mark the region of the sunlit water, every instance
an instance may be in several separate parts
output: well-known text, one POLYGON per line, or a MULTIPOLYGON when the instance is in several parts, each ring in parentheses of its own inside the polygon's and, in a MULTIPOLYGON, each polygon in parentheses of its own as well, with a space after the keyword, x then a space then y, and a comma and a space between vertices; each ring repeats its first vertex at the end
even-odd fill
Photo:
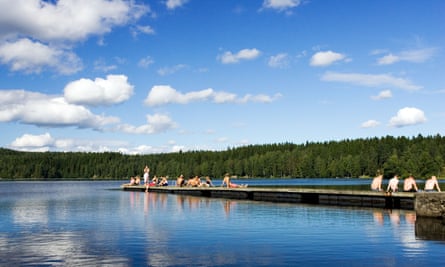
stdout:
POLYGON ((330 206, 286 204, 210 198, 116 190, 122 182, 1 182, 0 187, 0 266, 224 266, 444 266, 445 241, 429 240, 416 236, 416 217, 413 211, 354 208, 343 208, 330 206))

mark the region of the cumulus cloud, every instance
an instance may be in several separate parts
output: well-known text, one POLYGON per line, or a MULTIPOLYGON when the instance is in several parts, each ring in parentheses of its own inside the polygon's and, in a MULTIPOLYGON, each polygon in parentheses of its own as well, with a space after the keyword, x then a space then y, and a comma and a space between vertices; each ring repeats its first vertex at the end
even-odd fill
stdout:
POLYGON ((271 56, 268 61, 268 65, 273 68, 285 68, 289 66, 289 56, 285 53, 281 53, 274 56, 271 56))
POLYGON ((255 48, 251 49, 243 49, 238 52, 234 54, 232 52, 228 51, 224 52, 223 54, 218 56, 217 58, 221 63, 225 64, 229 64, 238 63, 243 60, 252 60, 258 57, 261 53, 260 51, 255 48))
MULTIPOLYGON (((104 139, 92 140, 90 137, 88 140, 84 139, 62 138, 58 138, 52 137, 50 133, 45 133, 40 135, 28 134, 24 134, 21 136, 16 138, 8 147, 12 149, 23 151, 32 151, 36 152, 53 151, 62 151, 85 152, 101 152, 110 151, 119 152, 121 147, 128 147, 128 143, 123 141, 115 140, 108 140, 104 139)), ((128 151, 134 151, 134 149, 128 149, 128 151)))
POLYGON ((276 10, 283 11, 289 9, 294 8, 300 5, 301 1, 299 0, 264 0, 263 4, 263 8, 275 9, 276 10))
POLYGON ((400 109, 397 113, 397 115, 391 118, 389 124, 390 126, 397 127, 402 127, 412 125, 420 124, 426 122, 426 118, 424 112, 421 110, 417 108, 411 107, 407 107, 400 109))
POLYGON ((80 128, 89 128, 101 130, 103 126, 119 122, 119 118, 109 117, 94 114, 89 110, 82 106, 71 104, 66 101, 63 97, 45 95, 40 93, 30 92, 22 90, 0 90, 0 122, 9 122, 16 121, 26 124, 30 124, 38 126, 63 127, 72 126, 80 128))
POLYGON ((435 53, 437 49, 435 48, 424 48, 426 49, 411 50, 403 51, 397 54, 394 54, 390 53, 378 59, 377 62, 380 65, 387 65, 396 63, 402 61, 417 63, 421 63, 426 61, 432 57, 435 53))
POLYGON ((378 95, 370 97, 374 100, 380 100, 385 99, 392 98, 392 92, 389 90, 383 90, 385 91, 381 91, 378 95))
POLYGON ((102 105, 110 105, 124 102, 130 98, 133 93, 133 86, 128 83, 128 78, 124 75, 107 75, 106 79, 96 78, 94 81, 89 79, 82 79, 71 82, 64 87, 64 96, 67 101, 72 104, 78 104, 95 106, 102 105))
POLYGON ((167 85, 157 85, 152 87, 145 100, 145 104, 151 106, 156 106, 170 104, 174 103, 179 104, 186 104, 198 101, 211 101, 215 103, 238 103, 255 102, 266 103, 274 101, 282 96, 280 93, 273 96, 258 94, 260 95, 252 95, 248 94, 243 97, 239 97, 235 94, 221 91, 217 92, 210 88, 199 91, 188 92, 184 94, 167 85))
POLYGON ((24 38, 22 39, 10 42, 6 42, 0 43, 0 61, 2 64, 9 65, 12 71, 22 71, 26 73, 38 73, 47 68, 63 74, 71 74, 79 71, 82 67, 81 60, 72 52, 58 48, 49 46, 39 42, 34 42, 28 39, 24 38))
POLYGON ((372 74, 350 73, 327 72, 322 75, 321 80, 325 81, 329 81, 349 83, 364 86, 370 87, 391 86, 406 90, 418 90, 422 88, 422 86, 417 85, 406 79, 397 77, 387 74, 372 74))
POLYGON ((139 126, 135 126, 127 124, 123 124, 116 127, 117 130, 125 133, 134 134, 153 134, 165 132, 169 130, 177 127, 177 125, 168 115, 162 114, 156 114, 150 115, 150 113, 147 117, 147 124, 139 126))
MULTIPOLYGON (((39 73, 44 70, 49 70, 64 74, 72 74, 83 68, 80 59, 72 51, 72 46, 75 42, 82 41, 93 35, 102 35, 111 31, 114 26, 124 25, 128 22, 139 18, 150 9, 146 6, 137 4, 133 1, 115 0, 80 0, 76 1, 68 0, 51 1, 35 0, 2 0, 0 4, 0 63, 8 65, 12 71, 23 71, 27 73, 39 73)), ((140 31, 147 30, 141 27, 140 31)))
POLYGON ((37 135, 25 134, 20 137, 16 138, 11 144, 11 146, 16 147, 41 147, 52 146, 54 142, 54 140, 49 133, 46 133, 41 135, 37 135))
POLYGON ((0 28, 0 37, 14 38, 18 36, 31 36, 32 38, 44 41, 74 41, 83 40, 91 34, 100 35, 109 32, 113 26, 122 25, 133 19, 137 19, 147 12, 147 7, 135 4, 134 1, 112 0, 80 0, 76 1, 66 0, 53 1, 31 0, 4 0, 0 2, 0 25, 6 25, 0 28))
POLYGON ((379 122, 375 120, 369 120, 365 122, 364 121, 361 125, 361 128, 373 128, 378 126, 379 124, 380 126, 380 122, 379 122))
POLYGON ((318 52, 311 57, 310 64, 312 66, 319 67, 323 67, 328 66, 338 61, 344 60, 346 57, 345 55, 331 51, 320 51, 322 52, 318 52))

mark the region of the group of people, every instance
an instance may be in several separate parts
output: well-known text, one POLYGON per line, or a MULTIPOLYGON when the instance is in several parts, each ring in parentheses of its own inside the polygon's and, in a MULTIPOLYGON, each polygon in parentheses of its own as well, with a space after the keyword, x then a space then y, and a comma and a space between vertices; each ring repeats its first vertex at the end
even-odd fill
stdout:
POLYGON ((203 182, 199 176, 194 176, 194 177, 187 180, 186 180, 182 174, 177 178, 176 185, 176 186, 183 187, 213 187, 214 185, 212 181, 209 176, 207 176, 205 177, 205 181, 203 182))
MULTIPOLYGON (((403 192, 418 192, 419 189, 413 176, 411 175, 404 179, 403 186, 403 192)), ((431 178, 427 179, 425 183, 424 190, 426 192, 432 192, 436 190, 441 193, 441 190, 438 182, 436 176, 431 176, 431 178)), ((387 187, 386 192, 397 192, 399 191, 398 187, 399 183, 399 177, 400 176, 396 175, 389 180, 387 187)), ((376 191, 383 191, 382 186, 383 175, 381 174, 374 178, 371 184, 371 190, 376 191)))
MULTIPOLYGON (((209 176, 206 176, 204 181, 201 180, 201 177, 195 176, 191 178, 186 180, 182 174, 176 179, 176 186, 181 187, 213 187, 215 186, 209 176)), ((147 193, 149 186, 167 186, 169 185, 167 177, 162 177, 159 179, 156 175, 150 181, 150 170, 148 166, 145 166, 143 178, 145 187, 147 193)), ((243 188, 249 186, 246 184, 236 184, 232 182, 228 173, 226 173, 222 181, 221 187, 234 188, 243 188)), ((141 183, 139 175, 135 177, 131 176, 129 185, 140 185, 141 183)))

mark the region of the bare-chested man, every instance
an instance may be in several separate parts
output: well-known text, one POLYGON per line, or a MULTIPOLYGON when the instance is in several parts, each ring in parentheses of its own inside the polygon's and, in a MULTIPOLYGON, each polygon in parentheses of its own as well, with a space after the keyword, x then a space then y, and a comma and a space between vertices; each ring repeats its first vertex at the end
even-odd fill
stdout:
POLYGON ((433 176, 425 182, 425 191, 430 192, 434 191, 434 188, 436 188, 438 192, 441 192, 441 190, 437 180, 436 176, 433 176))

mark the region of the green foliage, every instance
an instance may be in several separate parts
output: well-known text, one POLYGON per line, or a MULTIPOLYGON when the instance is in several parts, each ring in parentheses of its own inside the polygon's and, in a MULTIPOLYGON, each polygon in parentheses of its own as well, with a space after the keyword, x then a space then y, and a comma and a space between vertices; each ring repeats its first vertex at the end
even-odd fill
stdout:
POLYGON ((445 170, 445 138, 439 135, 424 137, 420 135, 412 138, 387 136, 378 138, 308 143, 298 145, 290 143, 258 145, 252 145, 235 148, 229 148, 224 151, 197 151, 170 153, 142 155, 128 155, 117 153, 51 152, 21 152, 0 148, 0 178, 15 179, 126 179, 130 176, 142 175, 144 166, 149 165, 152 175, 175 177, 182 174, 186 177, 191 177, 195 175, 207 175, 218 178, 227 173, 241 177, 292 177, 301 178, 324 177, 363 177, 375 176, 378 171, 382 171, 387 179, 397 173, 403 177, 411 174, 420 179, 435 175, 441 176, 445 170))

